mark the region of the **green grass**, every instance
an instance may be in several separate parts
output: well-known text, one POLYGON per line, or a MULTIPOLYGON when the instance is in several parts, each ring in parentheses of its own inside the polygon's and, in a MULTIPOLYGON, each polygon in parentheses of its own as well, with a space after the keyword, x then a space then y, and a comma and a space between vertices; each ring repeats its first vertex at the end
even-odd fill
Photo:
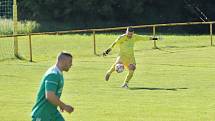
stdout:
MULTIPOLYGON (((92 35, 64 35, 62 36, 33 36, 33 59, 35 62, 31 63, 27 61, 22 61, 14 59, 8 59, 0 62, 0 83, 1 87, 0 92, 0 117, 1 121, 29 121, 31 109, 33 105, 40 81, 41 77, 47 69, 54 64, 57 53, 62 50, 67 50, 72 52, 74 56, 74 64, 70 72, 64 73, 65 79, 65 85, 61 99, 65 102, 75 107, 75 112, 71 114, 63 113, 63 115, 67 121, 211 121, 215 120, 215 96, 214 98, 215 86, 215 67, 214 63, 215 57, 215 48, 210 46, 209 36, 179 36, 169 35, 165 36, 163 40, 157 43, 160 49, 152 49, 153 45, 152 41, 138 42, 135 47, 135 55, 137 63, 137 68, 135 75, 130 84, 130 89, 124 89, 120 88, 126 75, 127 71, 120 74, 113 73, 109 82, 104 82, 104 75, 106 71, 115 60, 116 55, 116 51, 104 58, 93 55, 92 40, 92 35)), ((113 42, 117 35, 107 35, 101 34, 96 36, 97 40, 97 52, 101 53, 109 44, 113 42)), ((27 36, 20 38, 20 53, 28 60, 28 49, 27 36)), ((5 51, 9 51, 14 52, 10 48, 5 46, 4 50, 0 49, 2 54, 6 57, 5 51)), ((4 45, 7 41, 5 40, 1 41, 4 45)))

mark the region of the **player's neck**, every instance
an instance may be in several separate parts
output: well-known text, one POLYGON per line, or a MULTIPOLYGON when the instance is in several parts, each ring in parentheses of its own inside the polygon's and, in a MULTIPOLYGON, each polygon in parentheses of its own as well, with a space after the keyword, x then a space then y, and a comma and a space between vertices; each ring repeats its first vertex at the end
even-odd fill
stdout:
POLYGON ((57 62, 56 66, 59 70, 59 72, 60 70, 62 74, 63 70, 62 66, 58 63, 57 62))

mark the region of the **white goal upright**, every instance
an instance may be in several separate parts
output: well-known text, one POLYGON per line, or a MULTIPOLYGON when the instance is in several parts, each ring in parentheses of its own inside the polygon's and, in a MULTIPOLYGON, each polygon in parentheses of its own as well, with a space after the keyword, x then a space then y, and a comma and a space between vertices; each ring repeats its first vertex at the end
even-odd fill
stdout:
MULTIPOLYGON (((17 35, 17 17, 18 19, 17 14, 17 0, 0 0, 0 35, 6 35, 4 34, 8 35, 10 34, 17 35)), ((14 52, 14 54, 17 58, 18 56, 18 41, 16 36, 14 36, 14 48, 13 46, 14 52)))

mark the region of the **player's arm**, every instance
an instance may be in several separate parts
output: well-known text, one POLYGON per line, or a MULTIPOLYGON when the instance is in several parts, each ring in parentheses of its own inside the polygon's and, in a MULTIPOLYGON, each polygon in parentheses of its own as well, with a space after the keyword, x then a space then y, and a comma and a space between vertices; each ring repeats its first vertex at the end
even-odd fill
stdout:
POLYGON ((143 41, 154 40, 158 40, 158 38, 156 37, 152 37, 140 35, 136 35, 135 33, 134 37, 135 35, 135 41, 143 41))
POLYGON ((64 110, 69 113, 73 112, 73 110, 74 110, 72 106, 68 105, 67 105, 60 100, 55 94, 55 92, 51 91, 46 91, 46 99, 53 104, 60 107, 60 108, 63 112, 64 110))
POLYGON ((58 79, 57 75, 53 74, 51 74, 47 76, 45 83, 45 96, 48 101, 54 105, 59 106, 63 112, 64 110, 69 113, 73 112, 73 110, 74 110, 72 106, 68 105, 67 105, 61 101, 57 95, 56 94, 57 89, 58 85, 58 83, 59 79, 58 79))
POLYGON ((108 49, 103 52, 103 56, 105 56, 109 54, 114 47, 116 47, 120 42, 121 44, 122 38, 121 40, 122 36, 119 36, 109 47, 108 49))

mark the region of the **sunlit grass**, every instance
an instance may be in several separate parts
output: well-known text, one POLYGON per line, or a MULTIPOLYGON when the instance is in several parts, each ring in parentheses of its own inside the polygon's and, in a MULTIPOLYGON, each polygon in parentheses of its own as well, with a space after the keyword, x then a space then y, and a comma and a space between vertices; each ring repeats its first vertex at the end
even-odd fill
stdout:
MULTIPOLYGON (((54 64, 56 60, 56 56, 60 51, 65 50, 72 52, 74 57, 73 66, 69 72, 64 73, 65 81, 65 85, 61 99, 66 103, 74 106, 75 112, 71 114, 63 113, 66 121, 211 121, 215 120, 215 99, 214 95, 215 89, 215 75, 214 57, 215 48, 210 46, 210 40, 209 36, 181 36, 169 35, 163 36, 163 41, 158 41, 157 45, 160 49, 153 49, 153 41, 137 42, 135 48, 135 55, 137 63, 137 68, 134 76, 130 83, 130 89, 124 89, 120 88, 127 73, 127 71, 120 74, 114 73, 111 77, 109 82, 104 81, 104 75, 109 68, 114 62, 117 55, 117 49, 112 52, 106 57, 97 56, 93 55, 93 35, 82 35, 76 34, 74 35, 54 35, 50 36, 44 35, 36 36, 32 36, 33 56, 34 63, 13 59, 5 60, 0 62, 0 83, 1 87, 0 92, 0 120, 5 121, 27 121, 31 120, 30 113, 35 100, 42 76, 47 69, 54 64)), ((101 53, 105 49, 116 39, 118 35, 104 34, 96 34, 97 49, 97 53, 101 53)), ((28 59, 28 37, 20 37, 19 49, 21 54, 28 59)), ((6 40, 0 41, 0 46, 1 58, 7 57, 5 52, 13 52, 13 49, 5 49, 8 45, 6 40)))

